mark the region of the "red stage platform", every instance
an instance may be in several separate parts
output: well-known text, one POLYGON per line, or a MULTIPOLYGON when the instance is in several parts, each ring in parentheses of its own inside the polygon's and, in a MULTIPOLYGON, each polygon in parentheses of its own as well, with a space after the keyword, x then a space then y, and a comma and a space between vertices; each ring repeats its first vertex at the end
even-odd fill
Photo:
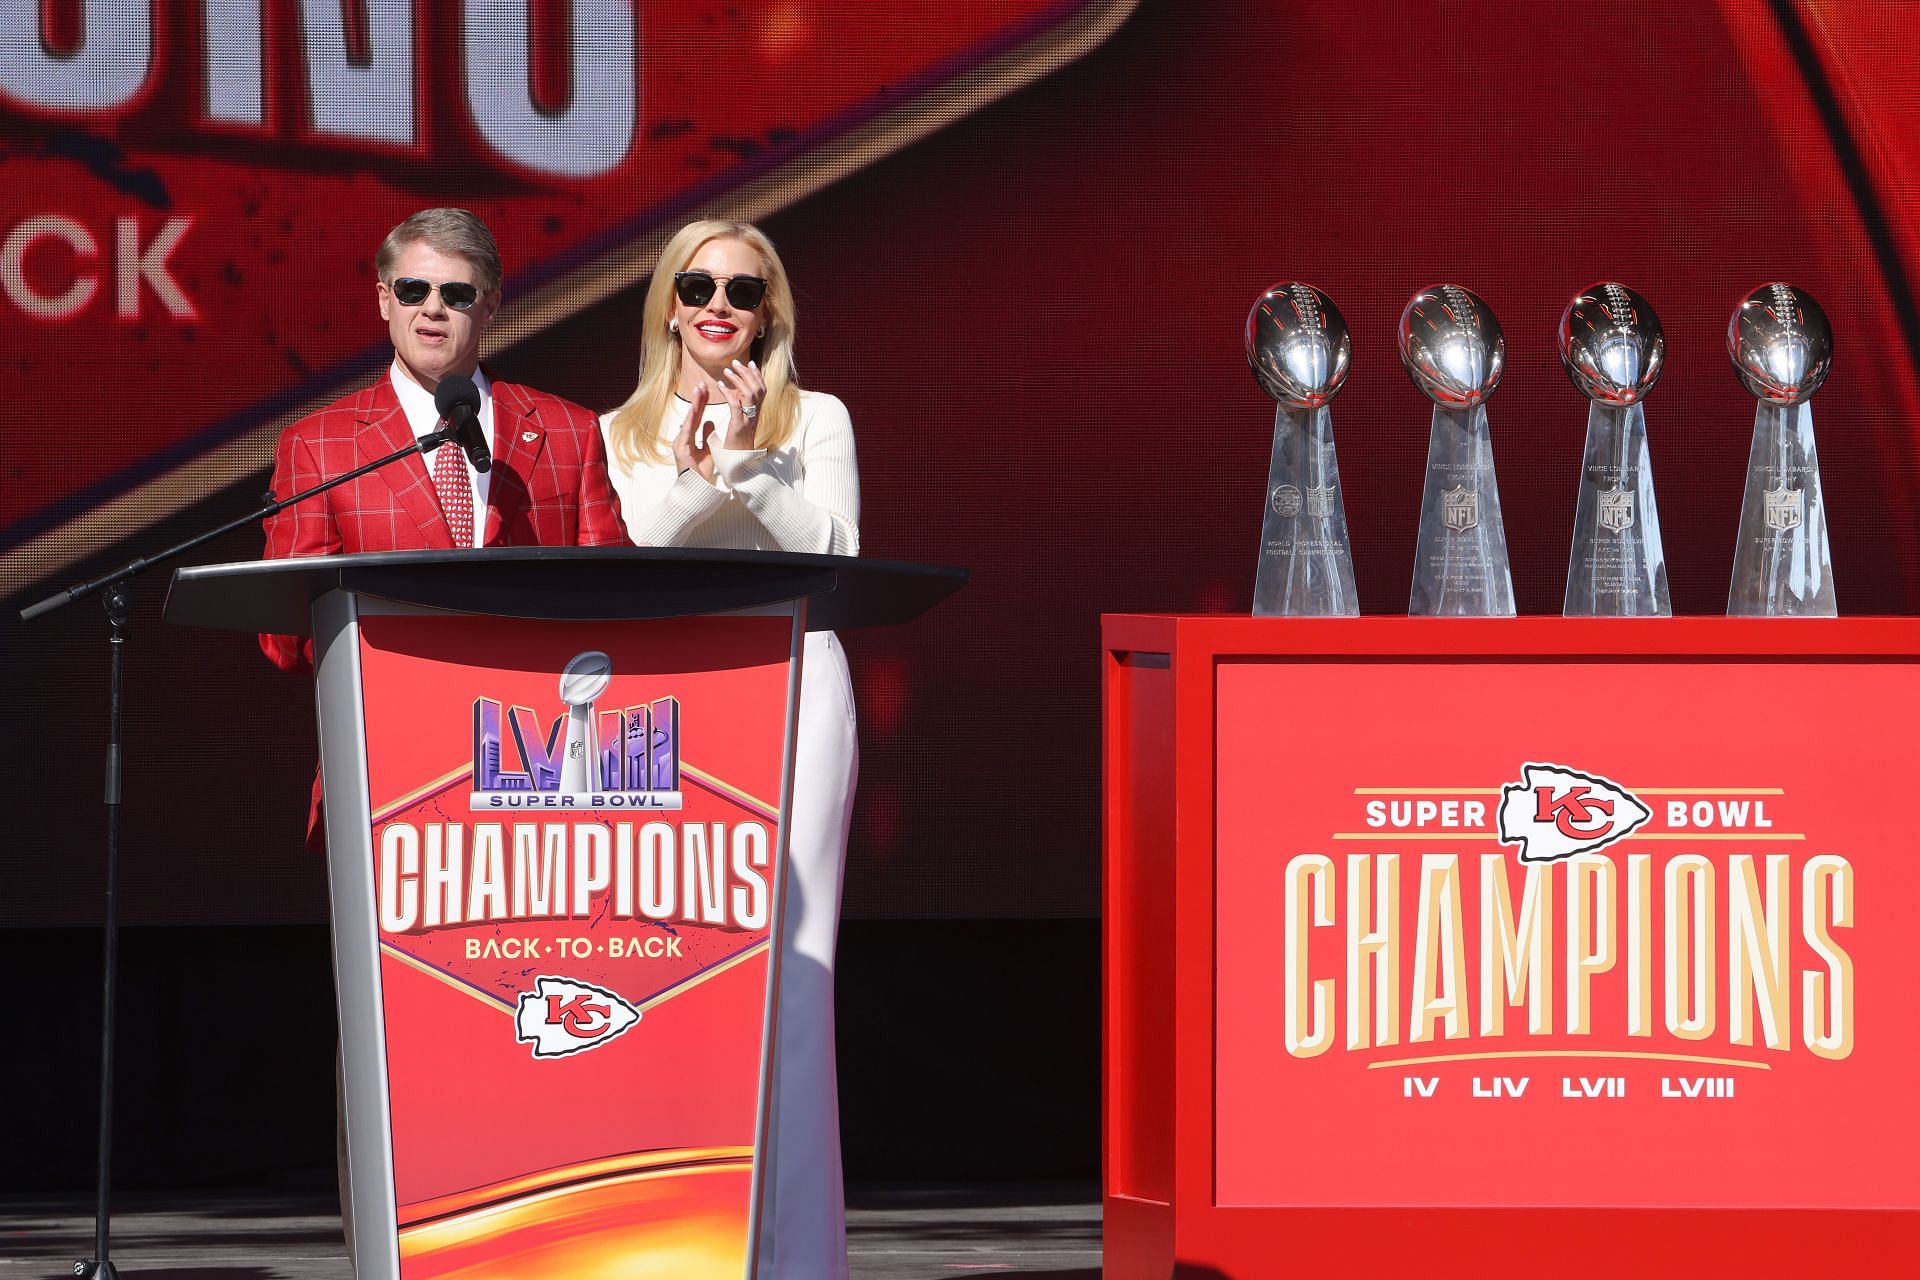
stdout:
POLYGON ((1920 620, 1271 619, 1119 615, 1105 618, 1105 1258, 1108 1277, 1344 1275, 1881 1275, 1905 1272, 1920 1236, 1920 1109, 1912 1081, 1920 1018, 1907 976, 1920 908, 1911 732, 1920 719, 1920 620))

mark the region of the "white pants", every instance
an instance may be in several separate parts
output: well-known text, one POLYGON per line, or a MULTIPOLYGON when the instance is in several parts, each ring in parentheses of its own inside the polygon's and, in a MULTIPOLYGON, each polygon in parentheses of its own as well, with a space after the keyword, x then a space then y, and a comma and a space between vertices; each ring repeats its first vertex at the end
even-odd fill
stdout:
POLYGON ((846 849, 858 763, 852 688, 844 651, 832 632, 808 634, 801 683, 784 911, 774 1089, 763 1180, 758 1275, 762 1280, 844 1280, 848 1276, 835 1051, 833 968, 846 849))

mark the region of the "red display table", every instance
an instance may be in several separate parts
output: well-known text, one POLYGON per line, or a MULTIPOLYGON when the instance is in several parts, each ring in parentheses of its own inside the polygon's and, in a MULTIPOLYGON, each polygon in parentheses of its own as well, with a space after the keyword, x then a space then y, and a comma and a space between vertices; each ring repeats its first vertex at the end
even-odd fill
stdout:
POLYGON ((1920 620, 1300 620, 1122 615, 1105 617, 1105 1258, 1108 1277, 1340 1275, 1882 1275, 1906 1272, 1920 1238, 1920 1108, 1913 1083, 1920 1019, 1908 977, 1920 902, 1912 728, 1920 719, 1920 620))

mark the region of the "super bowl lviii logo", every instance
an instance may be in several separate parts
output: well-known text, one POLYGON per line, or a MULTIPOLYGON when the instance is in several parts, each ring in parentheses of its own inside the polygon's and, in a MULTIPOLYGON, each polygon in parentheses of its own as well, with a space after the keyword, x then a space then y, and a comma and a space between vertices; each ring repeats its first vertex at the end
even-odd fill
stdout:
POLYGON ((618 709, 600 710, 596 702, 609 686, 613 667, 606 653, 587 650, 567 663, 560 680, 560 699, 566 709, 551 720, 544 733, 535 710, 521 706, 504 707, 500 701, 482 696, 473 703, 473 810, 528 809, 680 810, 679 702, 673 696, 618 709), (522 767, 518 771, 504 768, 506 740, 503 725, 522 767))

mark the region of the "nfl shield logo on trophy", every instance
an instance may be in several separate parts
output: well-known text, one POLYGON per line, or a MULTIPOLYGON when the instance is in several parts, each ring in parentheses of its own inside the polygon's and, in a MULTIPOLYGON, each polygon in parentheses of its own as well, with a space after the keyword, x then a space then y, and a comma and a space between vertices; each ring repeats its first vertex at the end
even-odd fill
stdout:
POLYGON ((1314 518, 1326 518, 1333 512, 1334 486, 1330 484, 1323 487, 1308 486, 1305 495, 1305 508, 1307 513, 1314 518))
POLYGON ((1472 529, 1479 523, 1479 494, 1463 485, 1442 492, 1441 497, 1442 520, 1444 527, 1451 531, 1460 532, 1472 529))
POLYGON ((1790 488, 1783 486, 1764 492, 1764 522, 1768 528, 1777 531, 1787 531, 1798 527, 1803 523, 1804 495, 1802 490, 1790 488))
POLYGON ((1633 494, 1618 488, 1598 494, 1597 523, 1602 530, 1616 534, 1622 533, 1633 524, 1633 494))

